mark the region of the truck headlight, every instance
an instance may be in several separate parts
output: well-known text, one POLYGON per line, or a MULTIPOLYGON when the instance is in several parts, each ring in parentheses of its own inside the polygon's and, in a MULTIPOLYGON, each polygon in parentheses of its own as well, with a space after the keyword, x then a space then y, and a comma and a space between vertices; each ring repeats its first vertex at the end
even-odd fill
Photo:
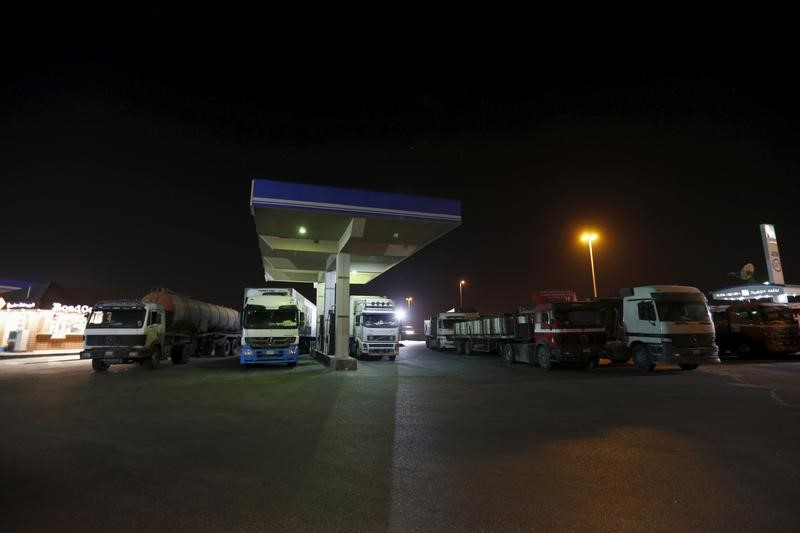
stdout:
POLYGON ((294 344, 296 345, 290 345, 289 350, 289 354, 297 354, 298 352, 298 345, 294 344))
POLYGON ((251 347, 246 345, 242 347, 241 351, 241 355, 248 356, 249 356, 253 355, 253 351, 251 347))

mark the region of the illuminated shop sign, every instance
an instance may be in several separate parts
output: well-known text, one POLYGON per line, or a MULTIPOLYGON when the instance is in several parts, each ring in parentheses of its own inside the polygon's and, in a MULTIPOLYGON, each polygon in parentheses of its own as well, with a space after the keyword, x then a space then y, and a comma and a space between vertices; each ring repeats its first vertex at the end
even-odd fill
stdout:
POLYGON ((56 312, 67 313, 80 313, 82 314, 91 313, 93 307, 85 305, 76 305, 72 306, 68 305, 63 305, 60 303, 53 303, 52 311, 56 312))
POLYGON ((35 303, 17 302, 8 302, 7 304, 7 308, 10 309, 30 309, 35 308, 36 304, 35 303))
POLYGON ((770 297, 782 294, 784 294, 784 287, 768 287, 759 287, 736 289, 731 289, 714 292, 712 295, 714 299, 730 299, 753 298, 770 297))

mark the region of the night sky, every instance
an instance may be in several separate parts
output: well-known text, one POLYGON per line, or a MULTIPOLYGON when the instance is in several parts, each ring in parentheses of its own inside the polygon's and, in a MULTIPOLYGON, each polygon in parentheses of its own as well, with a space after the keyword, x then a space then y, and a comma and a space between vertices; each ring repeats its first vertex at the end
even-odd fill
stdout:
MULTIPOLYGON (((738 282, 727 274, 752 261, 758 279, 767 279, 758 225, 768 221, 776 226, 787 283, 800 282, 800 243, 798 239, 798 88, 781 55, 751 48, 651 50, 647 47, 558 46, 520 40, 509 50, 442 39, 434 45, 397 41, 391 47, 350 37, 339 46, 244 29, 230 20, 186 20, 182 14, 143 9, 114 23, 83 18, 4 35, 0 64, 0 174, 2 178, 3 242, 0 252, 0 277, 107 287, 110 296, 139 295, 158 285, 204 300, 239 308, 244 287, 264 286, 257 239, 248 204, 251 178, 261 178, 461 199, 463 225, 357 292, 414 298, 414 321, 458 303, 458 279, 465 279, 464 304, 485 312, 503 311, 529 302, 531 290, 574 288, 580 297, 592 296, 587 248, 577 240, 581 230, 591 226, 602 235, 595 249, 599 293, 614 294, 620 287, 651 283, 688 284, 706 291, 738 282)), ((298 287, 312 297, 310 284, 298 287)))

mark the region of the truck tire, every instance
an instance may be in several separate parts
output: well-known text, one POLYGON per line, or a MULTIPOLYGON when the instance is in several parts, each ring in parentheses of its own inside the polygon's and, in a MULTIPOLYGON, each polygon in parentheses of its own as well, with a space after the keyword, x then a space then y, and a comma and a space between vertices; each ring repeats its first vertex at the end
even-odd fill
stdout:
POLYGON ((145 362, 146 366, 149 370, 153 370, 157 369, 160 363, 161 355, 160 349, 158 346, 154 346, 151 350, 149 356, 145 362))
POLYGON ((655 364, 652 361, 652 356, 647 346, 638 343, 633 350, 633 357, 635 365, 641 370, 645 372, 650 372, 655 368, 655 364))
POLYGON ((291 367, 295 367, 297 365, 297 361, 287 362, 287 366, 291 368, 291 367))
POLYGON ((591 370, 597 368, 599 365, 599 358, 597 357, 592 357, 586 364, 586 369, 591 370))
POLYGON ((472 344, 471 340, 466 340, 464 343, 464 348, 463 348, 465 356, 466 355, 472 355, 472 344))
POLYGON ((92 367, 95 372, 103 372, 107 371, 110 366, 110 364, 102 360, 98 359, 92 359, 92 367))
POLYGON ((358 359, 362 359, 363 355, 360 345, 356 342, 355 354, 355 358, 358 359))
POLYGON ((754 351, 752 343, 749 340, 743 339, 736 342, 735 351, 736 354, 741 357, 745 357, 753 355, 754 351))
POLYGON ((699 365, 697 364, 681 364, 679 365, 681 369, 686 371, 691 370, 697 369, 699 365))
POLYGON ((174 346, 171 351, 171 357, 173 364, 179 365, 186 364, 190 361, 191 357, 191 345, 189 344, 174 346))
POLYGON ((389 360, 391 361, 395 361, 396 360, 396 356, 389 356, 389 360))
POLYGON ((545 370, 553 370, 556 365, 552 360, 550 350, 548 345, 542 344, 537 347, 537 360, 539 364, 539 367, 545 370))
POLYGON ((514 364, 514 352, 512 344, 508 343, 502 346, 502 354, 505 361, 510 364, 514 364))

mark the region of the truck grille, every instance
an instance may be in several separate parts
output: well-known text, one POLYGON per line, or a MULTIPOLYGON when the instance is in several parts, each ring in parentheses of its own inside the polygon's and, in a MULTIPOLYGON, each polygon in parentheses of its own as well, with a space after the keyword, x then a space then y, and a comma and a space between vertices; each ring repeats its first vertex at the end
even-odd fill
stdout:
POLYGON ((85 346, 143 346, 146 342, 146 335, 85 335, 85 346))
POLYGON ((276 348, 284 348, 295 342, 295 337, 245 337, 245 344, 246 344, 253 348, 265 348, 269 347, 276 348))
POLYGON ((367 340, 370 341, 393 341, 395 340, 395 336, 391 335, 369 335, 367 340))
POLYGON ((596 344, 605 342, 605 333, 601 332, 595 332, 593 333, 579 333, 561 334, 559 338, 561 344, 568 345, 575 345, 596 344))
POLYGON ((714 343, 714 336, 711 334, 670 334, 665 336, 670 338, 675 347, 689 347, 712 346, 714 343))

